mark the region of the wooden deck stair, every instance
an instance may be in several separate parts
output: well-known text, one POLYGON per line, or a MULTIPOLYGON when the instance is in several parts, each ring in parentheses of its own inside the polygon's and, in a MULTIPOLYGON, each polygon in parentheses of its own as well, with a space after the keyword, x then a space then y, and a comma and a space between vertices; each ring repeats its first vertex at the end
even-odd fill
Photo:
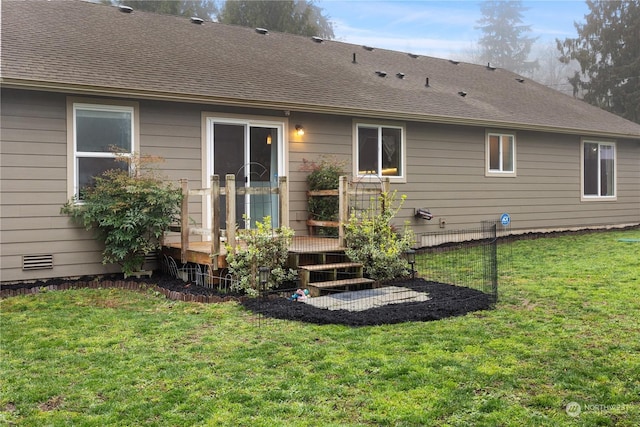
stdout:
POLYGON ((296 253, 293 257, 293 263, 298 270, 300 281, 300 286, 305 289, 308 289, 311 296, 318 296, 324 291, 332 289, 344 289, 349 290, 364 287, 373 283, 374 280, 362 277, 364 268, 362 264, 345 260, 346 256, 343 252, 331 253, 319 252, 317 253, 296 253))

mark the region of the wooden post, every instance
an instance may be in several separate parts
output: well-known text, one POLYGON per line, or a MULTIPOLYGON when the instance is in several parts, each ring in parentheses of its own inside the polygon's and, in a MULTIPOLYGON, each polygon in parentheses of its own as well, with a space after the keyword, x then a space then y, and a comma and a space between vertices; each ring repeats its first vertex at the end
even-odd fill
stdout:
POLYGON ((217 263, 220 252, 220 179, 218 175, 211 175, 211 206, 212 212, 210 230, 211 228, 211 244, 212 268, 216 271, 218 267, 217 263))
POLYGON ((339 224, 338 233, 338 243, 339 247, 343 247, 345 242, 344 241, 344 226, 349 220, 348 216, 349 214, 348 210, 349 205, 348 192, 348 181, 346 176, 339 176, 339 187, 338 191, 339 195, 339 216, 338 220, 339 224))
POLYGON ((226 182, 225 186, 226 202, 226 219, 227 241, 235 253, 236 245, 236 188, 235 175, 231 174, 227 174, 225 177, 226 182))
POLYGON ((181 179, 180 181, 182 194, 181 207, 181 262, 186 264, 187 260, 187 253, 189 242, 189 228, 188 230, 189 222, 189 212, 188 205, 189 201, 188 186, 188 179, 181 179))
POLYGON ((381 190, 382 212, 387 212, 385 211, 389 208, 386 203, 391 199, 389 199, 390 191, 390 178, 388 177, 383 177, 382 179, 381 186, 381 190))
POLYGON ((281 176, 278 178, 279 184, 278 192, 279 200, 279 210, 280 216, 279 227, 289 226, 289 210, 288 191, 287 176, 281 176))
POLYGON ((381 191, 384 193, 389 193, 390 191, 390 178, 387 176, 382 178, 382 187, 381 191))

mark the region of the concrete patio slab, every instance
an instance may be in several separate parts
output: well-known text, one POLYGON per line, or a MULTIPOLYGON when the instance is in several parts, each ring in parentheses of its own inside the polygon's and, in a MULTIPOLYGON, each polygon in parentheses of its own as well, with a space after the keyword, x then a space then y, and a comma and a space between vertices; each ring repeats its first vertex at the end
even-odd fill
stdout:
POLYGON ((391 287, 386 287, 357 291, 340 292, 324 296, 309 298, 301 302, 320 308, 334 310, 363 311, 372 308, 393 304, 412 302, 421 302, 429 300, 428 295, 405 287, 391 287))

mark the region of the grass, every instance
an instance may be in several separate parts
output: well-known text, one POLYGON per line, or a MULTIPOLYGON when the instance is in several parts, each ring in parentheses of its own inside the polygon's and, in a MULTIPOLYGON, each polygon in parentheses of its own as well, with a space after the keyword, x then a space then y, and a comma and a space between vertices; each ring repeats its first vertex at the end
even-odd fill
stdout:
POLYGON ((255 318, 234 303, 207 305, 169 301, 152 292, 140 293, 111 289, 56 291, 1 300, 0 424, 32 426, 176 425, 324 426, 355 425, 429 426, 636 426, 640 424, 640 243, 620 242, 620 238, 640 238, 640 229, 514 242, 509 244, 511 263, 508 277, 501 277, 500 299, 495 310, 440 321, 357 328, 312 325, 276 320, 266 326, 257 324, 255 318), (571 401, 580 405, 580 414, 566 410, 571 401))

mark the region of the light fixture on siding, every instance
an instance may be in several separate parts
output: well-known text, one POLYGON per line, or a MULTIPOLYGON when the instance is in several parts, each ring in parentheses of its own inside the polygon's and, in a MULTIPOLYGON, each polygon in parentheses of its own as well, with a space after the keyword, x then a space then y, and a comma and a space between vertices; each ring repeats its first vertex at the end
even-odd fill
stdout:
POLYGON ((301 125, 297 124, 295 126, 295 131, 297 136, 302 136, 305 134, 305 130, 304 129, 301 125))
POLYGON ((271 145, 272 143, 272 137, 271 133, 269 133, 266 138, 266 143, 267 145, 271 145))

